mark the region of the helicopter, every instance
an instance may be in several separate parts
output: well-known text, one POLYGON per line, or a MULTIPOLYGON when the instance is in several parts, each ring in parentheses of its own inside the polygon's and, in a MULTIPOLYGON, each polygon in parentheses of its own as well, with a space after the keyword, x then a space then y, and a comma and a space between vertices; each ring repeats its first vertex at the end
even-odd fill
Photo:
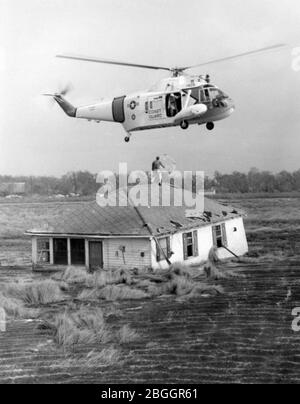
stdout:
POLYGON ((216 122, 229 117, 235 110, 234 102, 227 94, 212 83, 209 75, 190 75, 185 72, 191 69, 268 51, 285 46, 283 43, 243 53, 190 66, 180 67, 166 67, 123 62, 92 57, 67 54, 60 54, 55 57, 72 60, 107 64, 147 69, 169 71, 171 75, 161 80, 148 91, 121 96, 106 100, 90 105, 75 107, 64 97, 70 89, 67 88, 60 92, 52 94, 44 94, 53 98, 68 116, 97 122, 104 121, 121 123, 126 132, 125 142, 129 142, 132 133, 137 131, 180 126, 184 131, 194 124, 205 125, 208 131, 213 131, 216 122))

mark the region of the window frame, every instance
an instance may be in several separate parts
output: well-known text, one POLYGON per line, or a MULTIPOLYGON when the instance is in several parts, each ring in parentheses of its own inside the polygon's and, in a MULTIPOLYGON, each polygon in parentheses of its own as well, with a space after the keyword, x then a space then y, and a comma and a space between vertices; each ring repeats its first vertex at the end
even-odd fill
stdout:
POLYGON ((198 230, 195 230, 183 233, 183 248, 184 260, 186 260, 199 256, 198 239, 198 230), (192 255, 188 255, 188 249, 191 245, 192 247, 192 255), (188 238, 191 242, 188 243, 188 238))
POLYGON ((50 238, 40 237, 38 238, 37 239, 36 245, 37 251, 37 263, 40 264, 50 264, 51 262, 51 253, 50 238), (46 248, 40 248, 42 247, 38 244, 41 243, 41 242, 46 244, 46 248), (47 259, 45 260, 41 259, 41 258, 43 254, 46 254, 47 255, 47 259), (47 244, 48 242, 48 246, 47 248, 47 244))
POLYGON ((213 246, 220 248, 227 247, 228 245, 226 227, 225 222, 220 224, 212 226, 213 240, 213 246), (218 242, 219 240, 221 241, 221 245, 220 246, 218 242), (217 234, 218 231, 221 234, 217 234))
POLYGON ((156 244, 156 258, 157 262, 165 261, 166 259, 164 255, 161 250, 163 250, 168 259, 171 258, 172 254, 171 247, 171 240, 170 236, 165 236, 167 237, 162 237, 158 239, 157 240, 159 244, 160 248, 156 244), (166 247, 161 246, 161 242, 162 240, 166 240, 166 247))

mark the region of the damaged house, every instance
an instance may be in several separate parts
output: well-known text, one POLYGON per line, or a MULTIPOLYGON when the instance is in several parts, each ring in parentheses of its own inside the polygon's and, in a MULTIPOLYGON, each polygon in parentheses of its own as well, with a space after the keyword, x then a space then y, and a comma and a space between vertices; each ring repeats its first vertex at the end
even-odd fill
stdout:
MULTIPOLYGON (((243 255, 249 251, 243 221, 243 213, 230 206, 221 204, 211 199, 204 198, 204 211, 200 214, 194 216, 188 215, 186 206, 169 206, 135 207, 128 199, 128 206, 110 206, 100 207, 96 201, 78 205, 69 213, 52 222, 46 223, 25 233, 32 238, 32 260, 34 268, 49 269, 53 267, 82 266, 92 270, 101 268, 105 269, 124 268, 148 268, 157 269, 167 267, 169 263, 182 262, 188 265, 202 262, 207 260, 210 249, 215 245, 220 259, 243 255)), ((157 187, 156 192, 160 192, 161 187, 157 187)))

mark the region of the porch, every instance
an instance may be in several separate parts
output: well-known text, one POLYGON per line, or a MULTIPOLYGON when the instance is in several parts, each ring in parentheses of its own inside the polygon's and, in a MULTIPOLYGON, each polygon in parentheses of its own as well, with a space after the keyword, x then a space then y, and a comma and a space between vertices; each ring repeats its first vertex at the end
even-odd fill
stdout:
POLYGON ((32 238, 32 260, 33 266, 40 266, 44 267, 51 266, 82 266, 89 270, 103 268, 103 240, 78 237, 72 237, 62 236, 54 237, 36 236, 32 238))

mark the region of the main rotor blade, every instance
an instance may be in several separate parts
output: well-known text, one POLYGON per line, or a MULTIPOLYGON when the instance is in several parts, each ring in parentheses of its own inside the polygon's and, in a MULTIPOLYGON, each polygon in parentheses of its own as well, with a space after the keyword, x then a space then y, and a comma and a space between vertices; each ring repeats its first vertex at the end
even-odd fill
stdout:
POLYGON ((80 56, 65 54, 61 54, 63 55, 56 55, 56 57, 60 58, 76 60, 82 61, 99 63, 116 65, 133 67, 149 69, 160 70, 165 70, 170 71, 171 69, 166 67, 147 65, 139 64, 123 62, 111 60, 102 59, 94 58, 95 57, 80 56))
POLYGON ((182 68, 182 70, 186 70, 189 69, 208 65, 218 63, 225 61, 232 60, 242 57, 265 52, 273 50, 287 46, 284 44, 277 44, 272 46, 259 49, 231 56, 213 60, 195 65, 190 66, 182 68))

